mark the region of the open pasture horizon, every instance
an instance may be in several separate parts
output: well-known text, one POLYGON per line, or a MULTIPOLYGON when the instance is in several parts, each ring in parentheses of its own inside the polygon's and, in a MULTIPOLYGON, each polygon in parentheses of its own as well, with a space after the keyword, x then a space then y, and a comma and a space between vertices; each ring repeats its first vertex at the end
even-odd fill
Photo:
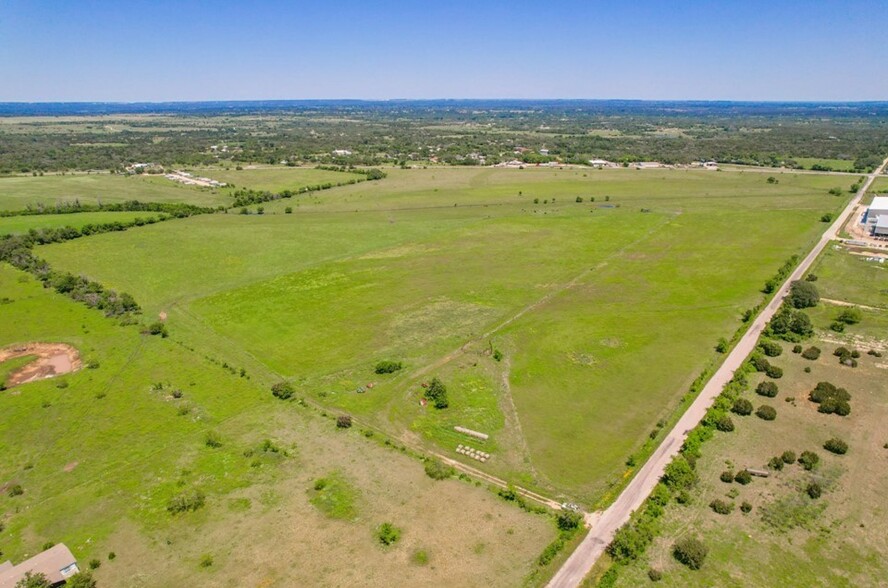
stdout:
POLYGON ((828 194, 838 178, 813 174, 775 173, 780 182, 769 184, 761 173, 672 170, 596 170, 568 167, 515 170, 484 168, 388 169, 388 178, 266 204, 264 215, 206 215, 36 249, 53 267, 79 273, 134 295, 149 315, 166 311, 172 339, 211 350, 233 364, 250 363, 268 384, 282 378, 295 382, 297 394, 452 457, 459 438, 451 429, 457 424, 489 432, 493 458, 481 468, 522 485, 595 504, 627 473, 624 461, 641 447, 658 420, 668 418, 693 379, 717 357, 713 349, 719 337, 730 338, 739 326, 741 313, 761 301, 760 287, 790 255, 804 252, 822 230, 821 214, 838 212, 847 199, 828 194), (440 411, 420 406, 421 383, 437 374, 451 387, 451 408, 440 411), (371 367, 382 358, 403 361, 406 369, 393 376, 375 376, 371 367), (505 355, 500 363, 489 355, 494 348, 505 355))

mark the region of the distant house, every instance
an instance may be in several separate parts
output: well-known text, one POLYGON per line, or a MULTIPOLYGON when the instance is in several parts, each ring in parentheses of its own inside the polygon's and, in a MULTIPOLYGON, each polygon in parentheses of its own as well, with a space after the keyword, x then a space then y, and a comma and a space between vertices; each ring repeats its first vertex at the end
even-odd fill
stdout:
POLYGON ((602 159, 592 159, 588 161, 589 165, 596 167, 616 167, 616 164, 606 160, 602 159))
POLYGON ((332 155, 335 156, 349 156, 353 153, 349 150, 342 149, 332 150, 332 155))
POLYGON ((884 196, 875 196, 864 217, 863 222, 875 236, 888 236, 888 197, 884 196))
POLYGON ((545 148, 543 148, 539 150, 539 154, 544 156, 548 156, 549 154, 549 149, 545 148))
POLYGON ((49 549, 15 566, 10 561, 0 564, 0 588, 13 588, 29 571, 33 574, 44 574, 52 586, 62 586, 66 580, 80 571, 73 555, 64 544, 57 544, 49 549))

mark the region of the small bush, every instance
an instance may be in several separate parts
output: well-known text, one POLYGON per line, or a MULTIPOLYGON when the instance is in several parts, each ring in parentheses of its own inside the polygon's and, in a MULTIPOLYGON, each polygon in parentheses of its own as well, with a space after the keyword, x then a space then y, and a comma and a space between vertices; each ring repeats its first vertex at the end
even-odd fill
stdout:
POLYGON ((14 497, 23 495, 24 493, 23 487, 19 484, 13 484, 7 488, 7 495, 10 497, 14 497))
POLYGON ((657 582, 661 580, 663 575, 661 571, 653 568, 648 570, 648 575, 649 579, 653 582, 657 582))
POLYGON ((772 421, 776 419, 777 412, 775 408, 768 405, 761 405, 756 411, 756 415, 763 420, 772 421))
POLYGON ((436 377, 431 380, 424 394, 426 399, 434 404, 435 408, 442 409, 447 408, 449 405, 446 386, 436 377))
POLYGON ((752 511, 752 506, 749 502, 745 501, 741 503, 740 509, 742 513, 747 514, 752 511))
POLYGON ((715 499, 709 505, 712 510, 718 514, 724 515, 728 515, 733 511, 734 507, 734 503, 725 501, 720 499, 715 499))
POLYGON ((194 492, 184 493, 171 498, 167 506, 167 511, 173 514, 177 514, 187 512, 192 512, 197 510, 204 506, 205 502, 205 495, 199 491, 192 491, 194 492))
POLYGON ((801 354, 803 358, 813 361, 818 359, 821 355, 821 351, 817 346, 812 346, 808 348, 801 354))
POLYGON ((146 332, 151 335, 159 335, 163 338, 168 337, 168 331, 166 325, 162 322, 158 321, 150 324, 147 328, 146 332))
POLYGON ((802 345, 798 344, 797 344, 793 346, 792 351, 793 353, 797 354, 801 353, 803 348, 802 345))
POLYGON ((93 558, 88 562, 88 566, 90 570, 94 570, 99 568, 101 566, 101 562, 98 558, 93 558))
POLYGON ((720 475, 720 480, 725 483, 732 483, 734 479, 734 474, 732 471, 726 470, 727 471, 723 471, 720 475))
POLYGON ((793 464, 796 460, 796 455, 794 451, 787 450, 782 453, 781 458, 785 464, 793 464))
POLYGON ((815 499, 819 498, 822 494, 822 488, 817 482, 813 482, 808 484, 806 488, 806 493, 811 499, 815 499))
POLYGON ((213 431, 207 431, 205 438, 205 446, 212 448, 218 448, 222 446, 222 441, 221 437, 217 432, 213 431))
POLYGON ((773 365, 769 365, 765 372, 767 376, 773 379, 779 379, 783 376, 783 372, 782 368, 773 365))
POLYGON ((495 361, 500 362, 503 358, 504 356, 502 352, 498 349, 497 349, 493 352, 492 356, 495 361))
POLYGON ((352 427, 352 417, 349 415, 339 415, 336 420, 336 424, 337 428, 346 429, 352 427))
POLYGON ((199 564, 200 568, 207 568, 212 567, 214 563, 214 559, 212 555, 208 554, 204 554, 201 558, 199 564))
POLYGON ((750 415, 753 411, 753 406, 751 402, 746 399, 742 398, 735 400, 732 406, 731 411, 737 414, 742 416, 746 416, 750 415))
POLYGON ((287 400, 293 397, 295 391, 291 383, 284 381, 274 384, 271 389, 273 396, 282 400, 287 400))
POLYGON ((556 523, 559 530, 564 531, 572 531, 581 527, 583 520, 583 515, 579 512, 568 510, 560 510, 556 516, 556 523))
POLYGON ((823 448, 835 454, 839 455, 843 455, 847 453, 848 449, 848 444, 844 441, 835 437, 830 439, 825 442, 823 448))
POLYGON ((810 366, 806 366, 803 371, 806 373, 811 373, 811 368, 810 366))
POLYGON ((781 471, 785 465, 783 459, 780 457, 774 457, 769 460, 768 466, 769 468, 777 471, 781 471))
POLYGON ((849 325, 853 325, 861 322, 863 316, 860 310, 852 307, 843 309, 836 319, 836 321, 849 325))
POLYGON ((455 474, 455 469, 436 459, 427 459, 424 466, 425 472, 429 477, 435 480, 442 480, 450 478, 455 474))
POLYGON ((745 469, 740 471, 735 475, 734 480, 738 483, 742 485, 748 485, 752 481, 752 477, 750 473, 745 469))
POLYGON ((377 363, 375 367, 375 374, 388 374, 396 372, 402 369, 402 362, 384 360, 377 363))
POLYGON ((777 342, 766 340, 764 340, 759 343, 759 347, 766 356, 771 357, 776 357, 782 355, 782 348, 777 342))
POLYGON ((725 432, 730 432, 734 431, 735 427, 733 422, 731 418, 726 415, 722 415, 716 422, 716 427, 718 431, 725 432))
POLYGON ((384 522, 376 529, 376 537, 381 544, 385 546, 389 546, 397 542, 401 536, 401 530, 388 522, 384 522))
POLYGON ((429 558, 428 553, 424 550, 417 550, 412 554, 411 559, 412 563, 416 565, 424 566, 428 564, 429 558))
POLYGON ((705 561, 706 557, 708 553, 708 549, 699 539, 691 537, 686 537, 676 542, 673 546, 673 555, 678 561, 693 570, 700 569, 705 561))
POLYGON ((773 382, 767 381, 762 381, 757 387, 755 391, 758 395, 772 398, 777 396, 779 390, 777 384, 773 382))
POLYGON ((108 553, 107 557, 109 561, 114 561, 112 560, 116 559, 116 553, 112 551, 108 553))
POLYGON ((723 354, 728 352, 730 346, 728 341, 723 337, 719 339, 719 340, 716 346, 716 352, 723 354))
POLYGON ((814 452, 805 450, 798 458, 798 463, 807 471, 811 471, 818 465, 820 460, 819 456, 814 452))
POLYGON ((867 354, 874 357, 880 358, 884 355, 881 352, 874 349, 867 350, 867 354))

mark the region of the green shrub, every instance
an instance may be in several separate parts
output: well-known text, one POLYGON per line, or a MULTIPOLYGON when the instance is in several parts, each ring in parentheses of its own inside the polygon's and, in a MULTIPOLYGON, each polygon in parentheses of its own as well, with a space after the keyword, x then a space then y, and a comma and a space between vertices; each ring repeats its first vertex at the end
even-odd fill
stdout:
POLYGON ((352 427, 352 417, 349 415, 339 415, 336 420, 336 424, 337 428, 346 429, 352 427))
POLYGON ((802 345, 798 344, 796 344, 795 346, 794 344, 792 351, 793 353, 797 354, 801 353, 803 348, 802 345))
POLYGON ((670 490, 675 491, 692 487, 697 482, 697 475, 693 468, 684 455, 679 455, 666 467, 664 472, 663 481, 670 490))
POLYGON ((777 412, 775 408, 768 405, 761 405, 756 411, 756 415, 763 420, 772 421, 776 419, 777 412))
POLYGON ((449 405, 446 386, 435 376, 428 385, 424 394, 426 399, 433 403, 435 408, 442 409, 447 408, 449 405))
POLYGON ((435 480, 443 480, 452 477, 455 473, 455 469, 436 459, 427 459, 424 466, 425 472, 429 477, 435 480))
POLYGON ((735 427, 733 422, 731 418, 726 415, 722 415, 716 422, 716 427, 718 431, 725 432, 730 432, 734 431, 735 427))
POLYGON ((820 485, 816 482, 812 482, 807 485, 806 489, 806 493, 811 499, 815 499, 819 498, 822 494, 822 489, 820 485))
POLYGON ((734 479, 734 474, 732 471, 726 470, 720 474, 720 480, 725 483, 732 483, 734 479))
POLYGON ((779 390, 777 384, 773 382, 767 381, 763 381, 757 386, 755 391, 758 395, 772 398, 777 396, 779 390))
POLYGON ((24 493, 23 487, 19 484, 11 484, 7 489, 7 495, 10 497, 14 497, 23 495, 24 493))
POLYGON ((388 374, 396 372, 402 369, 402 363, 395 361, 384 360, 377 363, 375 367, 375 374, 388 374))
POLYGON ((796 309, 802 309, 816 306, 820 299, 818 289, 812 282, 804 281, 793 281, 790 287, 790 292, 788 298, 789 303, 796 309))
POLYGON ((718 514, 727 515, 733 511, 734 507, 734 503, 725 501, 721 499, 714 499, 709 505, 712 510, 718 514))
POLYGON ((824 449, 825 449, 835 454, 842 455, 846 454, 848 450, 848 444, 844 441, 838 438, 833 437, 824 443, 824 449))
POLYGON ((793 464, 796 460, 796 453, 790 450, 782 452, 781 458, 785 464, 793 464))
POLYGON ((93 558, 88 562, 88 566, 90 570, 94 570, 99 568, 101 566, 101 562, 98 558, 93 558))
POLYGON ((837 333, 843 333, 846 327, 845 323, 839 321, 835 321, 831 323, 829 328, 833 331, 837 333))
POLYGON ((198 565, 202 568, 207 568, 212 567, 214 563, 214 557, 210 554, 204 554, 201 558, 198 565))
POLYGON ((389 546, 397 542, 401 536, 401 530, 388 522, 384 522, 376 530, 376 537, 381 544, 385 546, 389 546))
POLYGON ((779 379, 783 376, 783 372, 782 368, 773 365, 769 365, 765 372, 767 376, 773 379, 779 379))
POLYGON ((836 319, 836 321, 849 325, 853 325, 861 322, 863 316, 861 312, 858 308, 850 307, 842 310, 836 319))
POLYGON ((705 560, 708 553, 708 549, 699 539, 692 537, 686 537, 676 542, 673 546, 673 555, 678 561, 693 570, 697 570, 701 568, 705 560))
POLYGON ((735 474, 734 480, 738 483, 742 485, 748 485, 752 481, 752 477, 748 470, 744 469, 735 474))
POLYGON ((295 391, 291 383, 284 381, 276 383, 272 386, 272 390, 273 396, 282 400, 287 400, 293 397, 295 391))
POLYGON ((766 356, 771 357, 776 357, 782 355, 782 347, 777 343, 773 341, 767 340, 762 340, 758 346, 766 356))
POLYGON ((774 457, 769 460, 768 467, 777 471, 781 471, 785 465, 783 459, 780 457, 774 457))
POLYGON ((579 528, 583 522, 583 515, 579 512, 568 510, 560 510, 556 516, 556 522, 557 526, 560 531, 573 531, 579 528))
POLYGON ((805 450, 798 458, 798 462, 806 471, 810 471, 816 468, 819 463, 820 459, 818 455, 814 452, 805 450))
POLYGON ((748 514, 752 510, 752 506, 749 502, 745 501, 741 503, 740 509, 744 514, 748 514))
POLYGON ((746 416, 750 415, 753 411, 753 406, 751 402, 746 399, 740 398, 735 400, 732 406, 731 411, 737 414, 742 416, 746 416))
POLYGON ((662 571, 652 568, 648 569, 648 575, 649 579, 653 582, 659 582, 662 578, 662 571))
POLYGON ((221 437, 217 432, 213 431, 207 431, 205 438, 205 446, 212 448, 218 448, 222 446, 222 441, 221 437))
POLYGON ((495 349, 493 352, 492 356, 495 361, 499 362, 503 359, 504 355, 503 354, 499 349, 495 349))
POLYGON ((168 331, 166 325, 162 322, 158 321, 150 324, 147 328, 146 332, 151 335, 159 335, 163 338, 168 337, 168 331))
POLYGON ((177 514, 187 512, 192 512, 197 510, 204 506, 205 502, 205 495, 199 490, 180 494, 171 498, 167 505, 167 511, 173 514, 177 514))
POLYGON ((723 354, 728 352, 730 346, 728 341, 723 337, 719 339, 719 340, 716 346, 716 352, 723 354))
POLYGON ((813 361, 818 359, 822 351, 816 346, 812 346, 808 348, 801 354, 803 358, 813 361))
POLYGON ((768 361, 764 356, 757 354, 753 354, 750 359, 750 363, 757 372, 764 372, 770 367, 770 363, 768 361))
POLYGON ((412 563, 416 565, 424 566, 428 564, 429 558, 428 553, 424 550, 417 550, 412 554, 411 559, 412 563))

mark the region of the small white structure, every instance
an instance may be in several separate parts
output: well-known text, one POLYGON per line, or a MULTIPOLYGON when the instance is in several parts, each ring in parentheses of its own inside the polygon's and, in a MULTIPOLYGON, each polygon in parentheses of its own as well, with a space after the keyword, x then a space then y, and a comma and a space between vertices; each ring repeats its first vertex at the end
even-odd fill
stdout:
POLYGON ((634 165, 638 169, 653 169, 662 167, 662 163, 649 161, 647 162, 638 162, 634 165))
POLYGON ((600 168, 607 167, 616 167, 616 164, 607 160, 601 159, 592 159, 588 161, 589 165, 600 168))
POLYGON ((543 148, 539 150, 539 154, 544 156, 548 156, 549 154, 549 149, 545 148, 543 148))
POLYGON ((876 196, 868 208, 863 220, 863 224, 876 236, 888 236, 888 197, 884 196, 876 196))
POLYGON ((335 156, 349 156, 353 153, 349 150, 341 149, 337 149, 332 151, 332 155, 335 156))
POLYGON ((80 571, 73 555, 64 544, 57 544, 49 549, 15 566, 10 562, 0 563, 0 588, 14 588, 19 581, 29 572, 36 574, 44 574, 52 586, 60 585, 80 571))

